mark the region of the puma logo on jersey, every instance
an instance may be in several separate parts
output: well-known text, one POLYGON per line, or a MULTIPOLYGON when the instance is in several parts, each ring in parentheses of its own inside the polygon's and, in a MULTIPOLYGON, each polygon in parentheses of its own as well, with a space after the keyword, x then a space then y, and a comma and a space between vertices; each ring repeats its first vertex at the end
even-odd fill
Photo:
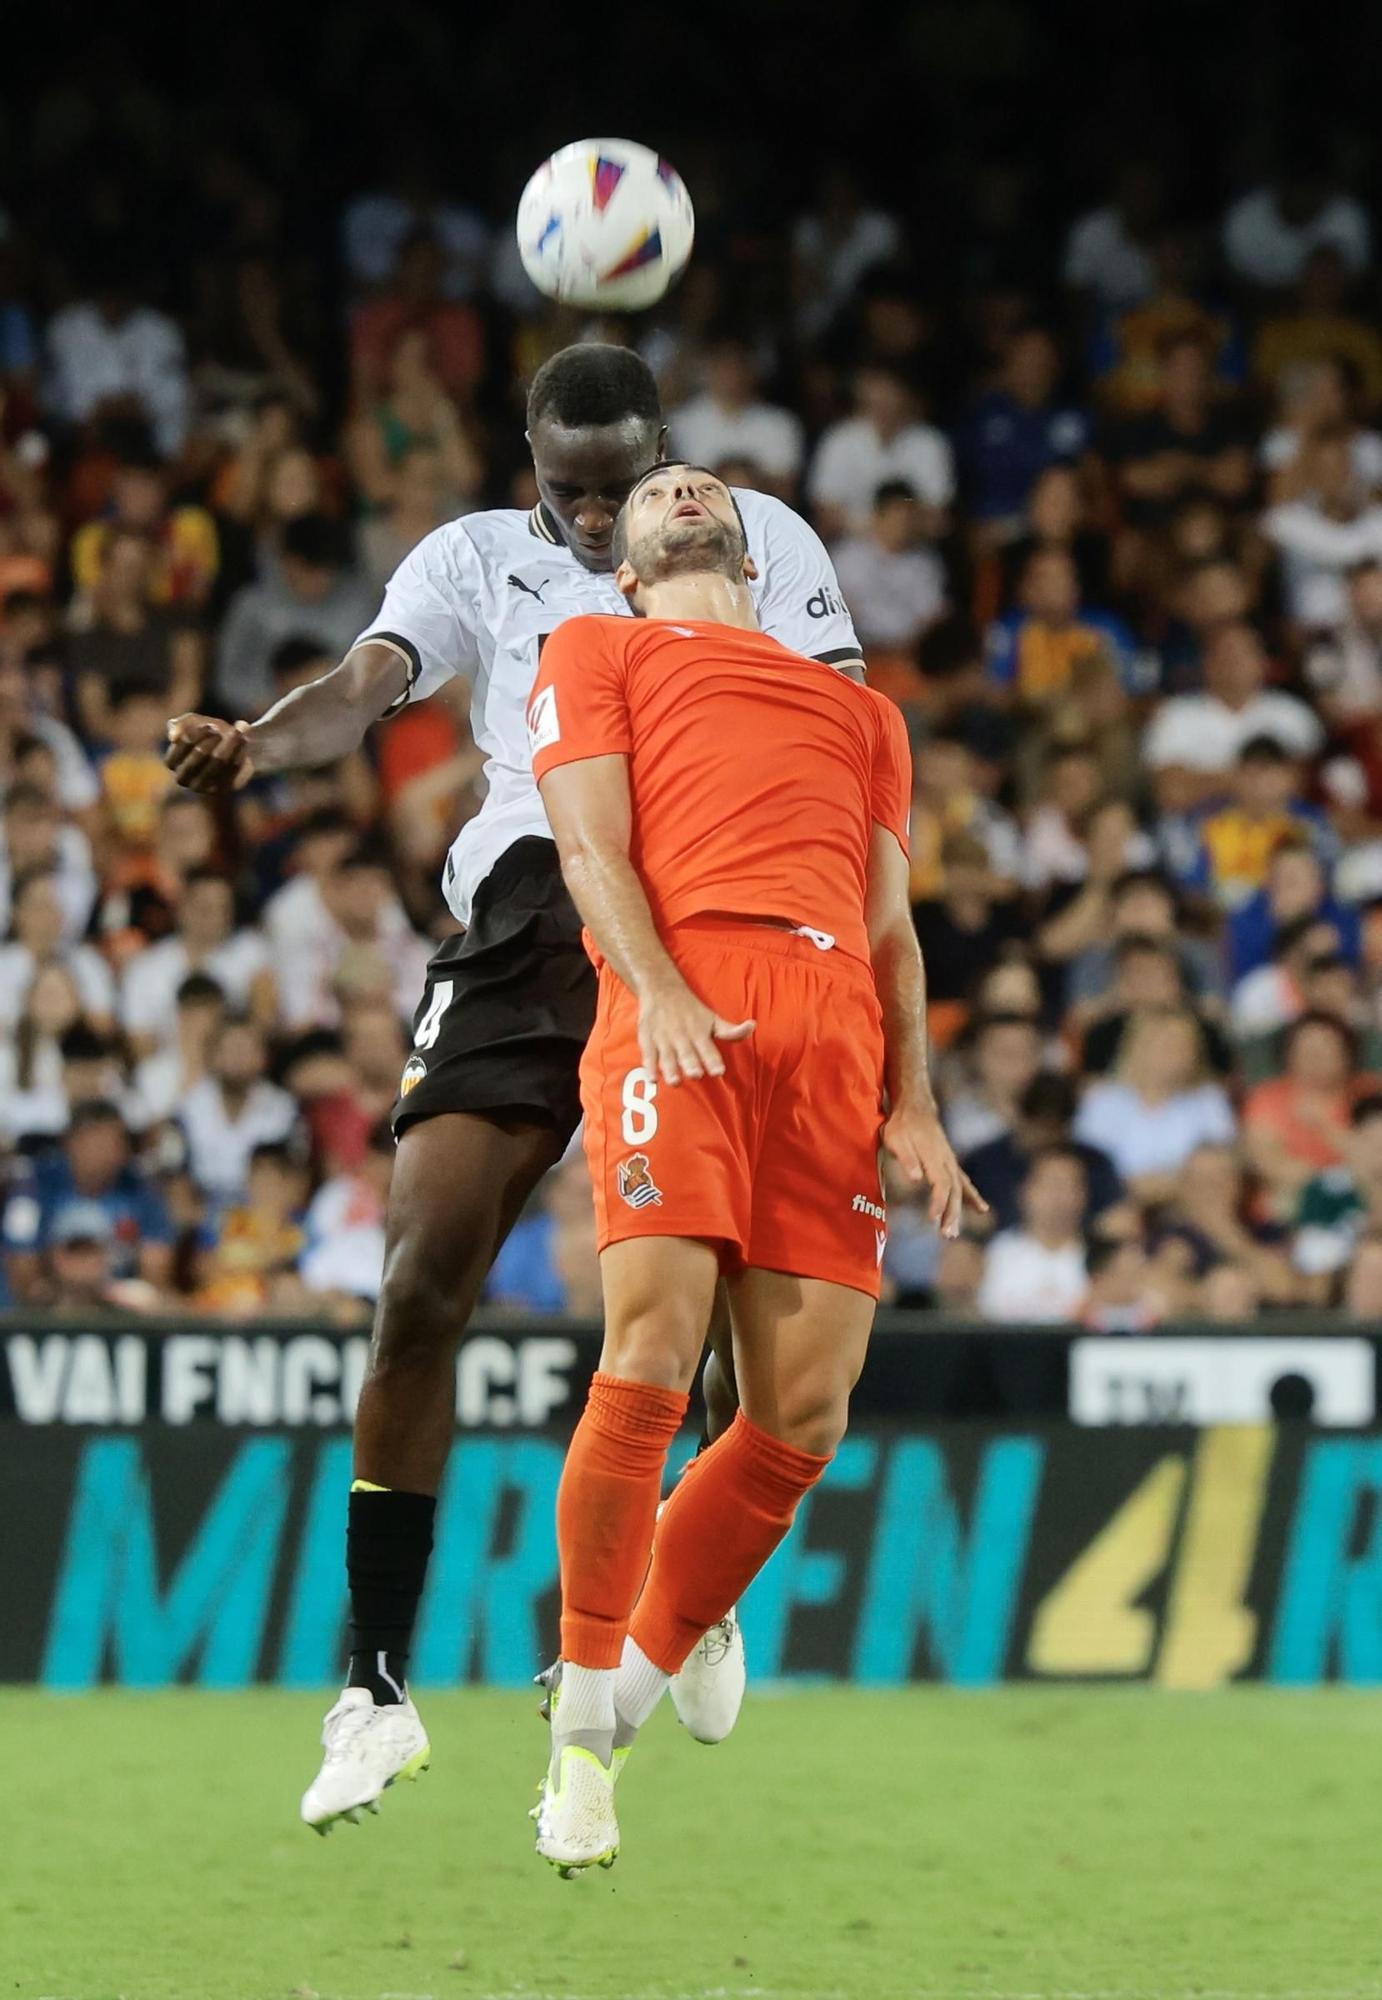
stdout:
POLYGON ((651 1205, 660 1205, 662 1200, 661 1192, 652 1179, 647 1154, 636 1153, 619 1163, 617 1171, 618 1190, 622 1198, 635 1210, 651 1205))
POLYGON ((548 687, 541 690, 534 698, 529 707, 527 719, 530 753, 534 754, 558 741, 560 737, 560 730, 555 687, 548 687))
POLYGON ((539 585, 535 587, 525 582, 514 573, 509 573, 506 579, 507 583, 522 592, 531 595, 546 608, 541 593, 552 579, 544 578, 539 585))

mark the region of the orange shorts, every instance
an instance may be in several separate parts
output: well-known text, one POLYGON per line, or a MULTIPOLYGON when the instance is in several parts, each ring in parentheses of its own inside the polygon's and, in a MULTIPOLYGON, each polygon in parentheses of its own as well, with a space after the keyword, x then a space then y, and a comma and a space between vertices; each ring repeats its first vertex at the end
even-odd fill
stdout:
POLYGON ((599 1247, 638 1236, 696 1237, 716 1244, 726 1273, 752 1266, 835 1282, 877 1297, 887 1227, 879 1165, 883 1085, 883 1025, 870 968, 834 948, 822 950, 807 936, 755 923, 698 918, 674 927, 667 945, 694 992, 727 1020, 755 1019, 755 1033, 744 1042, 720 1045, 727 1074, 669 1085, 645 1071, 637 1038, 638 1002, 607 965, 600 970, 597 1018, 580 1067, 586 1150, 593 1180, 599 1247))

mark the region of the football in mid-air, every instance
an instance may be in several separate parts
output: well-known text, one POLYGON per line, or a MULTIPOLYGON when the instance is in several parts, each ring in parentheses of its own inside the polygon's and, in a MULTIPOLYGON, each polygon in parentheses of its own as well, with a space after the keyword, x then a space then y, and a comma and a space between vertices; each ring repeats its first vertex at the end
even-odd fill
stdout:
POLYGON ((563 303, 598 310, 631 311, 649 307, 661 298, 688 262, 694 239, 694 212, 687 189, 672 165, 650 149, 624 139, 589 139, 565 146, 541 165, 529 181, 519 203, 515 228, 524 270, 542 293, 563 303))

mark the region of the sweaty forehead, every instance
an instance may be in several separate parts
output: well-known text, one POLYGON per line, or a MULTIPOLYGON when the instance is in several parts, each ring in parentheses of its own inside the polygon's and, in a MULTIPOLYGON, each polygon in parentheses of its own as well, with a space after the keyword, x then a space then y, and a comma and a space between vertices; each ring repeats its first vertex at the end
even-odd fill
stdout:
POLYGON ((542 480, 596 491, 608 485, 627 485, 656 463, 658 440, 657 426, 636 417, 628 417, 610 425, 567 427, 540 418, 529 435, 536 469, 542 480))

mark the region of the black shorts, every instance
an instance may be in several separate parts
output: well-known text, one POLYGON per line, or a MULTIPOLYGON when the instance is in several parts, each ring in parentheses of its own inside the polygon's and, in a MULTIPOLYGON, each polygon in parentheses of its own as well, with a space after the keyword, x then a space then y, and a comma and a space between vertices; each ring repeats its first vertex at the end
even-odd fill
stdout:
POLYGON ((392 1115, 396 1138, 414 1123, 446 1113, 504 1114, 551 1126, 565 1144, 580 1122, 579 1062, 596 1014, 596 975, 582 944, 580 921, 562 880, 554 842, 527 836, 505 851, 477 891, 467 932, 444 942, 429 963, 426 993, 414 1019, 414 1047, 403 1072, 399 1097, 392 1115))

